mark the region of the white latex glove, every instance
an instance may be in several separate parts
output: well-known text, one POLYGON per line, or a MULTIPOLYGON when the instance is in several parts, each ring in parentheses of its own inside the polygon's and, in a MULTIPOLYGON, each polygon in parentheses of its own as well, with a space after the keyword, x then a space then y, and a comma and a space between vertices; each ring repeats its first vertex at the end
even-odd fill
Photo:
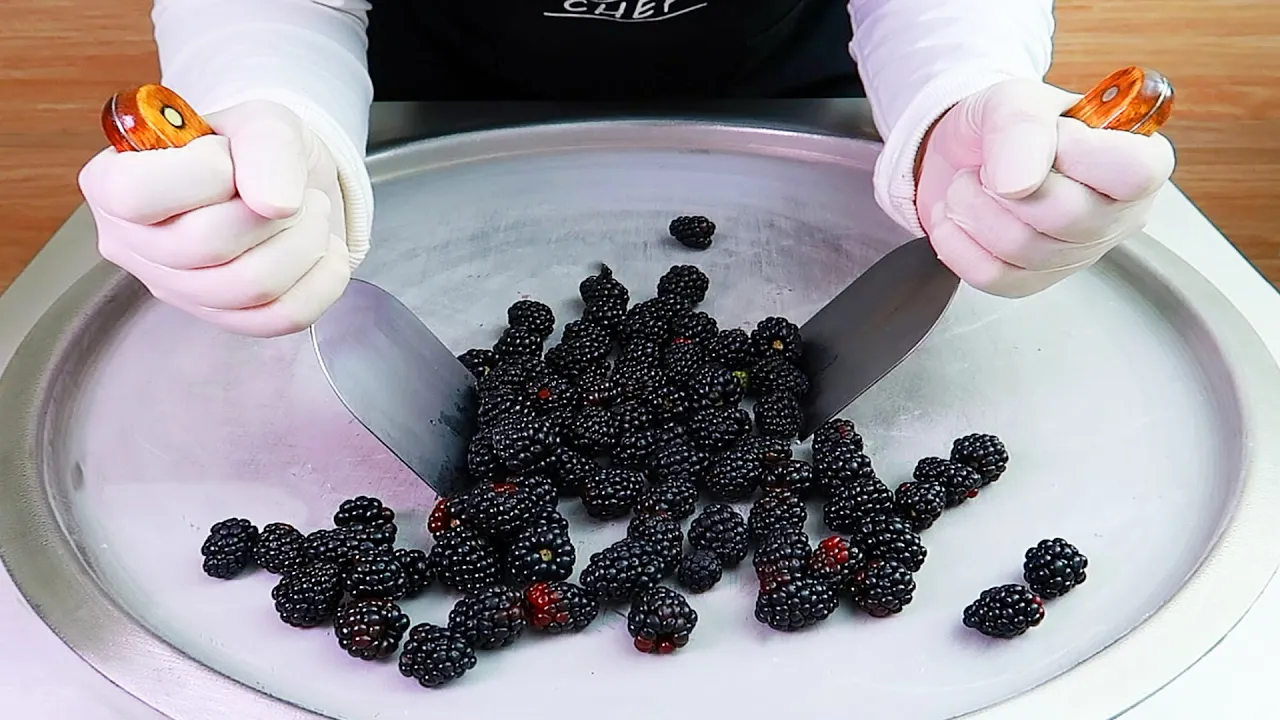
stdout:
POLYGON ((120 153, 109 147, 89 161, 81 172, 78 181, 95 219, 101 256, 137 277, 156 298, 235 333, 263 337, 282 335, 306 328, 342 294, 350 276, 343 203, 336 168, 327 148, 290 109, 269 101, 250 101, 206 116, 216 135, 199 138, 181 148, 120 153))
POLYGON ((1116 130, 1093 129, 1078 120, 1059 117, 1081 97, 1040 82, 1017 79, 1001 82, 971 96, 948 111, 935 126, 922 157, 916 205, 921 222, 940 260, 971 286, 998 296, 1021 297, 1038 292, 1092 263, 1125 238, 1144 228, 1155 194, 1174 171, 1174 151, 1162 135, 1142 136, 1116 130))

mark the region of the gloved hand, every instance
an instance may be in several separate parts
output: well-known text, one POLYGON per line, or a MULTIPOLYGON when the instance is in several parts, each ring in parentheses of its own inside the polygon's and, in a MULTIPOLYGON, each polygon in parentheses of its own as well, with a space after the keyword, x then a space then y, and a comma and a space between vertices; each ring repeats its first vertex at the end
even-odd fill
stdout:
POLYGON ((80 186, 95 219, 101 256, 137 277, 156 298, 235 333, 266 338, 305 329, 343 293, 350 276, 343 203, 334 161, 326 147, 291 110, 272 102, 251 101, 206 116, 216 135, 198 138, 182 148, 120 153, 109 147, 89 161, 79 175, 80 186))
POLYGON ((1060 116, 1081 97, 1040 82, 1017 79, 1002 82, 971 96, 949 110, 935 126, 922 153, 916 204, 921 222, 940 260, 971 286, 1002 297, 1022 297, 1038 292, 1092 263, 1126 237, 1144 228, 1155 194, 1174 171, 1174 151, 1163 135, 1143 136, 1116 130, 1094 129, 1077 120, 1060 116))

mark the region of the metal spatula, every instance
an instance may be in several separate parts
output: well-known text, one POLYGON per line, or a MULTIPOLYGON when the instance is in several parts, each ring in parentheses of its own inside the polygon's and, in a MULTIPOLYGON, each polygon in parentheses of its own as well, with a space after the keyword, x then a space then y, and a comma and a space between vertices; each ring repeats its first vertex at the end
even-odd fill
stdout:
MULTIPOLYGON (((312 341, 328 381, 343 403, 368 430, 425 482, 443 496, 466 489, 465 458, 468 440, 474 432, 475 400, 473 376, 415 314, 387 292, 365 281, 352 280, 341 298, 310 329, 312 341)), ((179 147, 214 131, 182 98, 168 89, 153 83, 117 93, 104 106, 102 120, 105 135, 118 152, 127 152, 179 147)))
MULTIPOLYGON (((802 363, 813 384, 802 402, 803 418, 800 439, 807 439, 820 425, 835 416, 900 363, 919 346, 942 317, 959 286, 960 279, 939 261, 926 237, 910 241, 881 258, 800 328, 805 347, 802 363)), ((1131 66, 1112 73, 1063 114, 1097 127, 1150 135, 1157 131, 1171 114, 1174 96, 1172 85, 1160 73, 1131 66)))

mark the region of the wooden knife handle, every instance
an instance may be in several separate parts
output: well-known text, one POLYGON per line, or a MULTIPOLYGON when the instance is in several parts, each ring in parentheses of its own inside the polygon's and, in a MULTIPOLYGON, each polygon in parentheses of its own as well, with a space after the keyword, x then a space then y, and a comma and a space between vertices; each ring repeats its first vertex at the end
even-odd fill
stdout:
POLYGON ((182 147, 196 138, 214 133, 213 129, 188 103, 172 90, 157 84, 148 84, 115 93, 104 105, 101 118, 104 133, 111 144, 118 152, 125 152, 182 147))
POLYGON ((1174 101, 1174 91, 1170 82, 1161 74, 1152 70, 1132 66, 1113 72, 1087 93, 1074 105, 1065 112, 1063 116, 1077 119, 1094 128, 1114 129, 1148 136, 1155 133, 1170 117, 1174 101))

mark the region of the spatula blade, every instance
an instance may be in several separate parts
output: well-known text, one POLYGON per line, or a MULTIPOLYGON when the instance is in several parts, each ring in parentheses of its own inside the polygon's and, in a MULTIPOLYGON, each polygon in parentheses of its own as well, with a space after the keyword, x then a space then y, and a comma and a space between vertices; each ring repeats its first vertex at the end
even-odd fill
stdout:
POLYGON ((926 337, 945 312, 958 288, 959 278, 938 260, 927 238, 920 237, 902 245, 881 258, 804 324, 800 331, 805 346, 801 364, 813 384, 802 401, 803 418, 800 440, 807 439, 819 426, 836 415, 906 358, 926 337))
POLYGON ((452 495, 467 489, 466 456, 467 444, 474 431, 476 396, 473 376, 412 311, 383 289, 362 280, 352 280, 342 297, 311 327, 311 336, 320 363, 333 390, 358 421, 426 483, 441 495, 452 495))

